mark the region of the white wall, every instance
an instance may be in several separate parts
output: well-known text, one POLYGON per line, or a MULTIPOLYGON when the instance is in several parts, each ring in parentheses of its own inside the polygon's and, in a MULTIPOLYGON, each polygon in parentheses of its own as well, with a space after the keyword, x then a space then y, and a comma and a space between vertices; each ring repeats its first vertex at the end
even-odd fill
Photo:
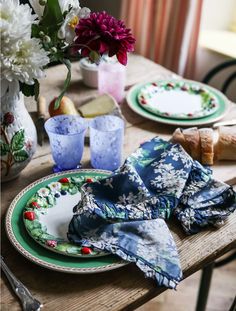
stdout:
MULTIPOLYGON (((204 0, 203 4, 203 8, 201 24, 201 30, 228 30, 235 16, 236 6, 236 0, 204 0)), ((201 82, 202 79, 210 69, 230 58, 204 48, 198 47, 197 58, 196 70, 195 74, 194 79, 201 82)), ((231 70, 226 70, 223 74, 212 81, 212 85, 215 87, 220 88, 222 82, 231 70)), ((229 91, 227 94, 232 101, 236 102, 236 83, 233 82, 230 87, 229 91)))
POLYGON ((215 30, 219 30, 228 29, 234 17, 236 8, 236 1, 234 0, 203 0, 202 17, 201 23, 201 27, 204 29, 210 30, 214 29, 215 30))

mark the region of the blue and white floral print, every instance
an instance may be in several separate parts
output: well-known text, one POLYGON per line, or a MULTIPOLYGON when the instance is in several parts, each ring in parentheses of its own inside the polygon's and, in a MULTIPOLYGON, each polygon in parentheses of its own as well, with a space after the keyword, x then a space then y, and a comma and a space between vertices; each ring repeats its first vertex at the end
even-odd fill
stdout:
POLYGON ((236 195, 231 187, 212 178, 210 169, 204 167, 187 154, 180 145, 169 143, 157 137, 140 146, 135 153, 128 157, 122 167, 110 176, 96 182, 86 184, 81 188, 82 195, 81 200, 74 209, 75 213, 69 227, 68 238, 72 241, 83 245, 96 247, 117 255, 128 261, 134 262, 144 272, 146 276, 154 278, 160 286, 175 288, 177 283, 181 280, 182 274, 177 249, 171 234, 165 222, 173 214, 181 223, 185 231, 189 234, 198 232, 202 227, 210 225, 219 226, 236 207, 236 195))

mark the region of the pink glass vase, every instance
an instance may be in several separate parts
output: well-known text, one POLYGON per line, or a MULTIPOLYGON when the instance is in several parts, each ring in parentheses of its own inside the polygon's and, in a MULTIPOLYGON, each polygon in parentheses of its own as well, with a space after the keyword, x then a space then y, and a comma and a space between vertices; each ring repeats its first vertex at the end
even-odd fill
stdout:
POLYGON ((119 103, 124 99, 125 93, 126 71, 126 67, 117 62, 104 62, 99 65, 98 70, 98 89, 100 94, 108 93, 109 94, 115 98, 118 103, 119 103))

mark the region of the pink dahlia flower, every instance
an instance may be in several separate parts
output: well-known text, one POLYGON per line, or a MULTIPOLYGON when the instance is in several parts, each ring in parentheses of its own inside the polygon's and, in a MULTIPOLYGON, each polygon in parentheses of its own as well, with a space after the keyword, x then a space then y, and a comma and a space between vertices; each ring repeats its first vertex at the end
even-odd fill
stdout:
POLYGON ((134 50, 134 46, 135 40, 131 33, 131 30, 126 28, 123 21, 116 19, 105 12, 101 12, 97 13, 91 13, 89 17, 87 18, 80 19, 78 24, 75 30, 77 36, 75 42, 81 50, 83 56, 88 56, 91 51, 92 50, 97 52, 101 55, 107 53, 109 57, 116 55, 118 60, 121 64, 126 65, 127 63, 127 52, 130 52, 134 50))

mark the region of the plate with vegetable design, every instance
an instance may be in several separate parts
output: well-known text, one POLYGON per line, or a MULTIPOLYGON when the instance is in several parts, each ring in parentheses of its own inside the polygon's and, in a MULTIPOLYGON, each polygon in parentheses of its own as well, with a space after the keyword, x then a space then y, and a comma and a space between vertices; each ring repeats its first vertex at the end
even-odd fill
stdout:
POLYGON ((195 82, 179 80, 173 80, 169 81, 160 81, 148 83, 141 88, 138 97, 138 101, 141 106, 152 113, 160 116, 175 119, 195 119, 208 116, 216 112, 219 107, 219 100, 210 89, 195 82))
MULTIPOLYGON (((188 80, 179 80, 168 80, 169 83, 177 81, 184 83, 197 84, 201 88, 203 88, 210 91, 217 100, 218 104, 218 109, 213 113, 204 117, 198 118, 175 119, 168 116, 164 116, 158 115, 144 108, 145 104, 140 104, 138 99, 141 91, 147 84, 152 84, 153 82, 137 84, 130 88, 126 97, 128 106, 135 112, 140 115, 148 119, 153 120, 160 123, 178 126, 184 126, 188 127, 193 126, 200 126, 204 125, 211 124, 220 120, 225 117, 228 112, 230 107, 230 103, 226 96, 216 89, 207 85, 203 84, 199 82, 188 80)), ((159 82, 164 80, 160 80, 153 83, 160 83, 159 82)))
POLYGON ((93 249, 86 249, 81 252, 81 248, 64 240, 68 225, 73 213, 72 209, 74 204, 78 203, 80 195, 79 190, 83 183, 102 178, 109 175, 110 171, 96 170, 86 170, 81 169, 53 174, 40 179, 23 189, 12 202, 8 210, 6 217, 6 231, 9 238, 14 247, 24 256, 35 263, 47 268, 58 271, 74 273, 93 273, 116 269, 128 263, 116 256, 112 255, 93 249), (68 210, 64 218, 57 215, 60 207, 68 210), (49 195, 53 199, 47 199, 49 195), (63 247, 56 248, 62 244, 63 247), (25 217, 26 212, 30 213, 25 217))

